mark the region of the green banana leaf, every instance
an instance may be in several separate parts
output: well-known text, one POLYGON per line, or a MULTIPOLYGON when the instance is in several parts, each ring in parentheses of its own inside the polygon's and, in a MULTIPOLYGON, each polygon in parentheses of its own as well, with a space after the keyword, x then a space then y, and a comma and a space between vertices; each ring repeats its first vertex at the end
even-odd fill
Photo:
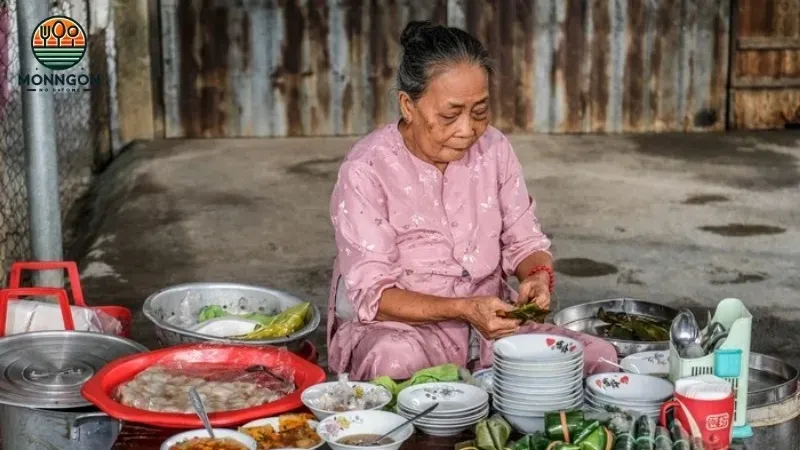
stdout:
POLYGON ((514 450, 546 450, 550 444, 550 440, 541 432, 537 432, 530 435, 526 435, 516 442, 514 446, 514 450))
POLYGON ((225 317, 230 314, 221 307, 217 305, 209 305, 204 307, 199 311, 198 316, 198 323, 200 323, 213 319, 221 317, 225 317))
POLYGON ((241 336, 236 337, 236 339, 251 340, 256 340, 278 338, 287 336, 302 329, 309 317, 311 310, 311 304, 308 302, 304 302, 287 309, 278 314, 271 316, 259 327, 252 332, 241 336))

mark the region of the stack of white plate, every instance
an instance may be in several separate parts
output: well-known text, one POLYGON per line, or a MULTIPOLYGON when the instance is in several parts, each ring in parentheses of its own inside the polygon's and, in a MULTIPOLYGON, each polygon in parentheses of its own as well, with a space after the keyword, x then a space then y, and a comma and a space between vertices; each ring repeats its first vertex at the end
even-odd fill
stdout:
POLYGON ((415 427, 423 433, 434 436, 455 436, 470 428, 489 415, 489 395, 485 390, 469 384, 454 382, 437 382, 411 386, 401 391, 398 396, 397 407, 398 414, 410 418, 424 411, 437 402, 437 408, 427 415, 414 422, 415 427))
POLYGON ((663 378, 655 376, 627 373, 600 373, 586 379, 586 405, 588 409, 603 411, 607 405, 628 411, 637 412, 657 420, 661 405, 673 396, 674 388, 671 382, 663 378))
POLYGON ((557 335, 543 334, 523 334, 497 340, 494 345, 493 405, 515 429, 524 434, 528 434, 544 430, 544 415, 548 412, 582 408, 584 399, 583 380, 584 361, 582 344, 575 340, 557 335))

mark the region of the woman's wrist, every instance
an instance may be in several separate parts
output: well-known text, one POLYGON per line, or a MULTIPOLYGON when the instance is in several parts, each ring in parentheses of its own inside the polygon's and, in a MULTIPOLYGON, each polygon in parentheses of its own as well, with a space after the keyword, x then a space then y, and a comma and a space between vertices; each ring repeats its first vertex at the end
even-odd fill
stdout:
POLYGON ((452 319, 471 323, 473 319, 474 303, 474 298, 468 297, 466 298, 459 298, 451 299, 453 305, 448 308, 453 314, 452 319))

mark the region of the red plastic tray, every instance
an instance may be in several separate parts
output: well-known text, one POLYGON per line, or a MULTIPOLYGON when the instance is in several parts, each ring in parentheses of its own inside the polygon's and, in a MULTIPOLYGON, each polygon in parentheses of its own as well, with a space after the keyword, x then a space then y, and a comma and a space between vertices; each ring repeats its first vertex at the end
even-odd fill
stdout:
POLYGON ((278 364, 286 365, 293 370, 296 389, 293 393, 276 401, 256 407, 233 411, 208 414, 211 424, 217 427, 227 427, 239 425, 255 419, 282 414, 302 407, 301 394, 306 388, 325 381, 325 373, 322 368, 290 352, 273 347, 262 347, 200 344, 187 344, 129 356, 116 360, 105 366, 94 376, 85 383, 81 391, 83 396, 108 415, 120 420, 168 428, 200 428, 204 425, 195 414, 160 413, 132 408, 118 403, 112 396, 117 386, 132 379, 140 372, 157 363, 195 363, 224 364, 229 367, 263 365, 269 368, 275 368, 278 364))

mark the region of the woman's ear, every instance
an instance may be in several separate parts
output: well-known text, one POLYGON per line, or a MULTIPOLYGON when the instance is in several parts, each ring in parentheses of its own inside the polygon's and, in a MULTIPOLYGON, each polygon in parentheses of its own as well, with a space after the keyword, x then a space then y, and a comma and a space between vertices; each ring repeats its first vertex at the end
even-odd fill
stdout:
POLYGON ((415 105, 413 101, 406 92, 400 91, 398 94, 398 99, 400 108, 400 112, 403 120, 406 124, 411 124, 414 118, 415 105))

